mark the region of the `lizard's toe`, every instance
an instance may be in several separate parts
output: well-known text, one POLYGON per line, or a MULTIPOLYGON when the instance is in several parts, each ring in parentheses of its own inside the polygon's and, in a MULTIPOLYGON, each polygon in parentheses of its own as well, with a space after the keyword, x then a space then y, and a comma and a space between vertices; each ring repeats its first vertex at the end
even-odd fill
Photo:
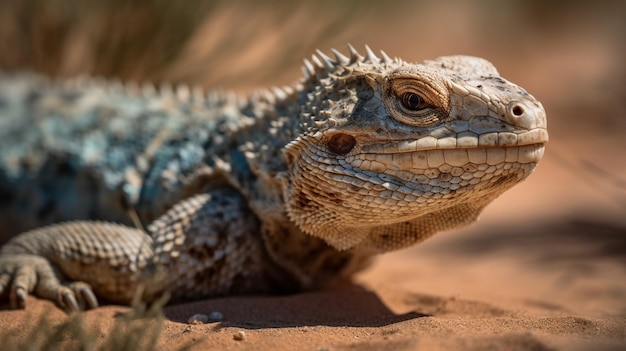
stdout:
POLYGON ((78 303, 74 293, 72 290, 64 287, 59 287, 58 298, 58 304, 68 312, 77 312, 82 311, 78 303))
POLYGON ((32 291, 37 279, 36 271, 31 266, 11 265, 7 266, 6 262, 3 262, 3 273, 0 281, 3 290, 9 289, 8 294, 9 294, 9 298, 12 308, 19 309, 24 309, 26 305, 26 301, 28 294, 32 291))
POLYGON ((80 305, 84 309, 90 309, 97 308, 99 304, 95 295, 90 285, 84 282, 74 282, 68 285, 72 290, 80 305))
POLYGON ((62 283, 57 275, 51 267, 42 265, 38 271, 39 280, 35 289, 36 295, 42 297, 55 301, 63 308, 70 312, 77 312, 86 309, 98 307, 97 300, 90 285, 86 283, 78 281, 65 284, 62 283))
POLYGON ((72 313, 94 308, 98 307, 98 302, 91 288, 91 286, 83 282, 72 282, 67 285, 57 284, 58 283, 44 285, 39 287, 40 291, 37 295, 56 301, 58 305, 68 312, 72 313))
POLYGON ((9 272, 4 271, 0 272, 0 297, 6 297, 8 294, 10 283, 12 278, 12 274, 9 273, 9 272))
POLYGON ((26 305, 26 299, 28 295, 28 294, 24 288, 24 287, 20 286, 16 286, 14 285, 10 296, 11 306, 15 309, 25 309, 26 305))

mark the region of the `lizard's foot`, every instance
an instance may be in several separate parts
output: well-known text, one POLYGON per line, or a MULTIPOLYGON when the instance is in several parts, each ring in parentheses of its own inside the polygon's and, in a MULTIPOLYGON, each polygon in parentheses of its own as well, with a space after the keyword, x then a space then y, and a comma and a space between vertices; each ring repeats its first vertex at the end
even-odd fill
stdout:
POLYGON ((30 292, 36 296, 53 301, 66 310, 73 312, 98 307, 98 303, 90 285, 83 282, 73 282, 66 284, 62 284, 58 274, 47 259, 39 256, 25 254, 0 256, 0 297, 8 296, 12 307, 18 309, 25 309, 26 299, 30 292))

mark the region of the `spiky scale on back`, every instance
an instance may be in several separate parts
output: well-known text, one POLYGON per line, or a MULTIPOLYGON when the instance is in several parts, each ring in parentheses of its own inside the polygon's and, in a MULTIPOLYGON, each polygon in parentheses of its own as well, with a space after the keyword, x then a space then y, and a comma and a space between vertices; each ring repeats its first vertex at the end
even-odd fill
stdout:
MULTIPOLYGON (((303 65, 304 79, 295 86, 256 91, 246 99, 213 92, 203 96, 197 89, 162 87, 158 90, 90 81, 52 82, 36 76, 4 75, 0 81, 0 191, 9 199, 0 203, 5 228, 22 229, 64 220, 103 219, 137 227, 128 231, 153 250, 148 252, 132 240, 121 244, 149 258, 141 274, 131 276, 133 284, 146 284, 146 299, 170 289, 176 300, 231 293, 312 288, 361 269, 374 254, 413 245, 438 231, 472 222, 491 200, 529 175, 542 155, 547 136, 545 114, 540 103, 521 88, 501 78, 489 61, 456 55, 415 64, 381 53, 379 58, 368 46, 363 56, 350 46, 348 57, 333 49, 334 59, 320 51, 303 65)), ((21 264, 33 272, 48 271, 41 247, 58 236, 68 239, 61 224, 48 231, 45 226, 32 234, 19 236, 0 251, 0 292, 7 291, 14 301, 21 301, 34 288, 10 279, 21 264), (11 257, 12 248, 18 245, 27 257, 11 257)), ((70 279, 84 279, 96 267, 112 288, 93 291, 111 300, 125 301, 138 286, 121 285, 119 273, 96 266, 79 266, 80 254, 63 262, 62 272, 70 279)), ((89 299, 89 291, 48 286, 45 296, 60 294, 59 302, 71 308, 79 308, 75 299, 89 299)))

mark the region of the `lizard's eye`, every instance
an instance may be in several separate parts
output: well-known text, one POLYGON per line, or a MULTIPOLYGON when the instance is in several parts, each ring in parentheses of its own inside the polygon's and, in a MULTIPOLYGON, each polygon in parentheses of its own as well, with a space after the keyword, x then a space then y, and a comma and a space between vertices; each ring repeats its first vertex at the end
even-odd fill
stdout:
POLYGON ((444 121, 447 115, 446 111, 442 106, 446 105, 445 96, 446 91, 441 92, 433 88, 428 81, 424 81, 417 78, 395 78, 397 79, 387 79, 385 88, 384 101, 392 118, 404 124, 417 127, 426 127, 433 126, 444 121))
POLYGON ((421 96, 415 93, 411 92, 407 92, 402 95, 401 98, 402 103, 405 108, 412 111, 417 111, 422 110, 430 106, 427 104, 421 96))

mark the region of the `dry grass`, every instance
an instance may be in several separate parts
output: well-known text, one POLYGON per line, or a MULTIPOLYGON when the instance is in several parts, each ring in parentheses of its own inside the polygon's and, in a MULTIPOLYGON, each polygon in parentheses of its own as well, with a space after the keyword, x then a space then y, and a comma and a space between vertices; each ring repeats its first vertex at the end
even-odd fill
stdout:
POLYGON ((409 59, 429 58, 435 55, 458 53, 474 54, 497 60, 499 68, 526 62, 546 44, 552 47, 567 46, 571 38, 603 46, 600 36, 612 35, 612 43, 624 42, 624 22, 619 14, 626 10, 626 2, 609 0, 596 4, 580 0, 568 2, 567 6, 554 2, 519 0, 501 1, 479 0, 466 1, 452 0, 443 2, 434 0, 408 1, 321 0, 316 2, 276 0, 255 1, 183 0, 0 0, 0 67, 6 69, 30 69, 51 75, 68 76, 84 73, 126 80, 184 82, 206 86, 236 87, 246 89, 260 85, 289 83, 298 77, 301 58, 312 53, 315 48, 325 49, 350 42, 358 47, 365 43, 409 59))
POLYGON ((240 1, 194 0, 178 1, 156 0, 143 1, 111 0, 36 0, 14 1, 0 0, 0 66, 10 70, 29 69, 57 76, 68 76, 84 73, 127 80, 178 81, 200 81, 211 85, 244 79, 251 82, 260 81, 279 75, 286 65, 294 65, 293 52, 301 52, 315 44, 340 36, 359 21, 359 16, 371 17, 379 5, 375 2, 342 1, 337 4, 328 0, 312 3, 274 0, 261 3, 250 0, 240 1), (269 63, 259 70, 259 60, 269 63))
MULTIPOLYGON (((80 350, 117 350, 140 351, 157 349, 157 343, 163 327, 164 317, 162 310, 167 299, 162 299, 149 305, 138 301, 134 303, 131 310, 117 315, 111 328, 104 330, 97 320, 89 319, 82 313, 70 315, 60 323, 53 322, 53 318, 44 313, 36 321, 37 328, 27 328, 27 335, 20 335, 24 325, 30 325, 32 321, 24 321, 9 330, 5 330, 0 337, 0 344, 3 350, 9 351, 80 350)), ((183 346, 180 350, 187 350, 201 340, 183 346)))

